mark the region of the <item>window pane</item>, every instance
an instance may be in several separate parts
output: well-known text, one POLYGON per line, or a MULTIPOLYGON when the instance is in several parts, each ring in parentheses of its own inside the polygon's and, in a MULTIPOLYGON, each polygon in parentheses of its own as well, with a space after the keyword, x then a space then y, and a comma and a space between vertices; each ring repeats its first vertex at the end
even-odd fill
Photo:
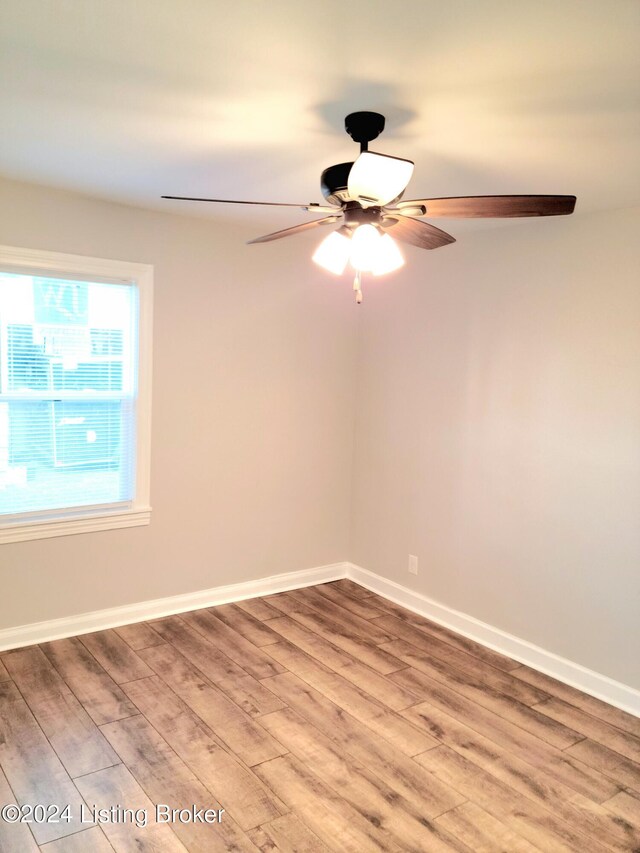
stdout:
POLYGON ((53 402, 49 401, 23 402, 0 403, 0 477, 0 514, 10 514, 76 506, 87 506, 128 500, 132 498, 131 455, 128 450, 131 443, 132 405, 125 402, 53 402))
POLYGON ((0 478, 0 514, 7 514, 126 501, 132 498, 131 455, 129 451, 132 422, 132 405, 125 402, 53 402, 49 401, 23 402, 0 403, 0 478))
POLYGON ((127 501, 134 499, 135 399, 135 343, 136 295, 133 286, 73 281, 0 272, 0 515, 45 511, 127 501))

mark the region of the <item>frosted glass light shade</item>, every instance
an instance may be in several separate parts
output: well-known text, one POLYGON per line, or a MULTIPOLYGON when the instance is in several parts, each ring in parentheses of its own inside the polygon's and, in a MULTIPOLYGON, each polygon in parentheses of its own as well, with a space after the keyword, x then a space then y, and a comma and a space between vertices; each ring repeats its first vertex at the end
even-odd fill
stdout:
POLYGON ((356 269, 362 271, 371 271, 377 255, 378 245, 381 239, 380 235, 375 226, 368 224, 358 226, 352 235, 351 242, 350 261, 352 266, 356 269))
POLYGON ((366 224, 358 227, 353 234, 351 241, 350 263, 355 269, 364 272, 371 272, 376 276, 385 274, 393 271, 404 265, 404 259, 395 241, 387 234, 381 235, 376 227, 366 224))
POLYGON ((349 259, 351 250, 351 241, 345 236, 337 231, 334 231, 325 238, 320 244, 311 258, 314 262, 328 271, 336 275, 342 275, 349 259))
POLYGON ((380 206, 387 204, 398 197, 404 190, 410 181, 415 164, 411 161, 370 152, 362 152, 351 168, 348 178, 348 190, 350 198, 359 201, 363 207, 380 206))
POLYGON ((404 265, 405 261, 395 240, 389 234, 385 234, 380 237, 371 271, 376 276, 387 274, 398 269, 404 265))

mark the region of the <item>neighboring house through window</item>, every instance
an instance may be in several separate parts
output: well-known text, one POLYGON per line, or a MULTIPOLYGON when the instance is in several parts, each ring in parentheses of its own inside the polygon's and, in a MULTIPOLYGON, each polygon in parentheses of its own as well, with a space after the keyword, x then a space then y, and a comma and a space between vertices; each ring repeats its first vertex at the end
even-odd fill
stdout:
POLYGON ((152 272, 151 266, 4 247, 0 247, 0 543, 150 523, 149 487, 152 272))

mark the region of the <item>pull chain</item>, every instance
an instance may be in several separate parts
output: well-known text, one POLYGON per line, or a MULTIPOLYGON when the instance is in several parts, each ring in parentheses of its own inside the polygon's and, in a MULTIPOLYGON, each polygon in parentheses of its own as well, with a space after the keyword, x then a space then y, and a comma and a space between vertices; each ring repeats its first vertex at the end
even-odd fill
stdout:
POLYGON ((356 270, 353 286, 355 292, 356 298, 356 303, 361 305, 362 301, 361 278, 361 270, 356 270))

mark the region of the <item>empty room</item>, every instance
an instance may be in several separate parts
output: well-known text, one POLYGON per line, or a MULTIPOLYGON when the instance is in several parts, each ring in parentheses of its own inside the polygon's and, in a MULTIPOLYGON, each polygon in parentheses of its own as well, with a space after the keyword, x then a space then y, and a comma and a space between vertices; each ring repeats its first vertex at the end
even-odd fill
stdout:
POLYGON ((375 853, 379 851, 502 853, 640 853, 640 4, 637 0, 323 0, 0 0, 0 853, 375 853))

